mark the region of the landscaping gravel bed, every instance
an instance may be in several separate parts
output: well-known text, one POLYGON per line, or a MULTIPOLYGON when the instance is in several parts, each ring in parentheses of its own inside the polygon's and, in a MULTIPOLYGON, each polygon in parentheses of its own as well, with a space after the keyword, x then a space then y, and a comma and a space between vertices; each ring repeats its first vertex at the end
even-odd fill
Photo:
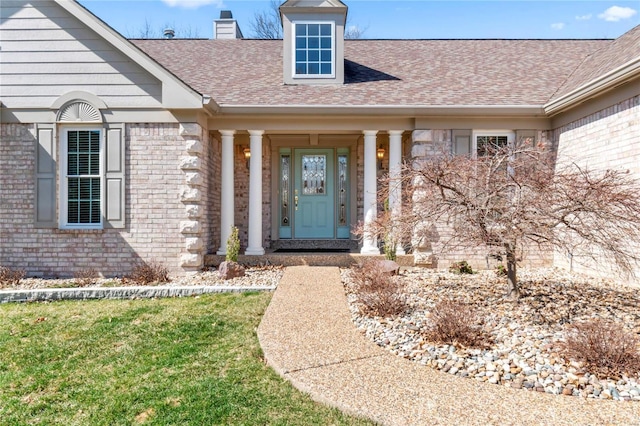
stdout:
POLYGON ((494 271, 483 271, 469 276, 421 269, 407 270, 397 277, 405 286, 407 312, 396 318, 367 317, 361 314, 350 278, 351 271, 343 268, 342 273, 354 322, 362 332, 380 346, 399 356, 448 373, 509 387, 533 391, 593 398, 640 401, 640 374, 633 377, 622 376, 614 380, 598 377, 585 369, 582 364, 563 359, 558 352, 557 343, 562 341, 567 325, 573 322, 595 318, 609 319, 621 324, 628 330, 640 333, 640 295, 637 288, 620 286, 610 281, 594 279, 551 269, 519 270, 522 297, 517 303, 506 298, 506 279, 497 277, 494 271), (447 345, 436 345, 425 340, 423 332, 428 324, 431 309, 445 297, 469 304, 484 321, 484 330, 494 341, 488 349, 471 349, 447 345))
MULTIPOLYGON (((214 286, 237 287, 276 287, 282 276, 284 269, 278 266, 269 266, 267 267, 251 267, 246 269, 245 276, 226 280, 222 279, 216 269, 209 269, 193 274, 173 279, 169 282, 163 283, 152 283, 147 286, 168 286, 172 287, 191 286, 214 286)), ((70 288, 117 287, 138 286, 139 284, 130 280, 118 278, 98 278, 88 285, 84 285, 80 280, 72 278, 58 279, 24 278, 17 285, 4 287, 0 285, 0 291, 7 291, 55 288, 70 288)))

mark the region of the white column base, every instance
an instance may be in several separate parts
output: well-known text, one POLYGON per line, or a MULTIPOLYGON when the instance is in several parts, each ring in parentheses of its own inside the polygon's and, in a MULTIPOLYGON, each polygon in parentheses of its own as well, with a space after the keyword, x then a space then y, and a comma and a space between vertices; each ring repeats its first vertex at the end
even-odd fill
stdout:
POLYGON ((378 248, 374 246, 363 246, 361 249, 360 254, 367 255, 379 255, 381 254, 379 248, 378 248))
POLYGON ((247 248, 245 252, 245 255, 257 256, 261 256, 265 254, 265 252, 264 248, 247 248))

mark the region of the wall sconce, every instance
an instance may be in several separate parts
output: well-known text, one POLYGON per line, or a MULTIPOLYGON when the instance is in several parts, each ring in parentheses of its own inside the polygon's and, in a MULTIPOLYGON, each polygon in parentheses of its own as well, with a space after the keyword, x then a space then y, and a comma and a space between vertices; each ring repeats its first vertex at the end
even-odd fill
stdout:
POLYGON ((250 162, 251 152, 249 147, 245 147, 242 151, 244 155, 246 162, 246 167, 249 168, 250 166, 250 162))
POLYGON ((376 152, 379 165, 378 166, 378 167, 381 171, 383 168, 383 161, 385 154, 385 149, 381 147, 379 148, 378 148, 376 152))

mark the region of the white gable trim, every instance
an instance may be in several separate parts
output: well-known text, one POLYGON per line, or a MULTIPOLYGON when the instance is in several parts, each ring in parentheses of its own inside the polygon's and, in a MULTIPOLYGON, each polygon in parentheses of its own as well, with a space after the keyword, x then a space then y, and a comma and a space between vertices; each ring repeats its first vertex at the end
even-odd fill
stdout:
POLYGON ((176 108, 201 108, 205 105, 211 107, 212 101, 208 96, 204 96, 193 89, 163 67, 98 18, 77 2, 72 0, 53 0, 59 5, 70 13, 105 40, 160 81, 162 82, 162 98, 163 106, 169 109, 176 108))
POLYGON ((597 95, 603 92, 614 88, 619 85, 640 75, 640 55, 638 57, 607 73, 596 78, 561 97, 550 102, 544 106, 546 113, 552 116, 561 112, 579 103, 597 95))

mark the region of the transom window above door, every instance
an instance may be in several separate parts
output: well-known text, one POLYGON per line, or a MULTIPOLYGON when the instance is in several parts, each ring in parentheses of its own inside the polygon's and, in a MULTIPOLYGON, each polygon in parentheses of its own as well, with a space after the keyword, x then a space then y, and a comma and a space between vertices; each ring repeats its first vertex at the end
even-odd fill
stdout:
POLYGON ((335 42, 334 38, 335 30, 335 24, 332 22, 295 22, 293 25, 295 34, 294 49, 294 76, 298 77, 329 78, 333 78, 335 74, 335 42))

